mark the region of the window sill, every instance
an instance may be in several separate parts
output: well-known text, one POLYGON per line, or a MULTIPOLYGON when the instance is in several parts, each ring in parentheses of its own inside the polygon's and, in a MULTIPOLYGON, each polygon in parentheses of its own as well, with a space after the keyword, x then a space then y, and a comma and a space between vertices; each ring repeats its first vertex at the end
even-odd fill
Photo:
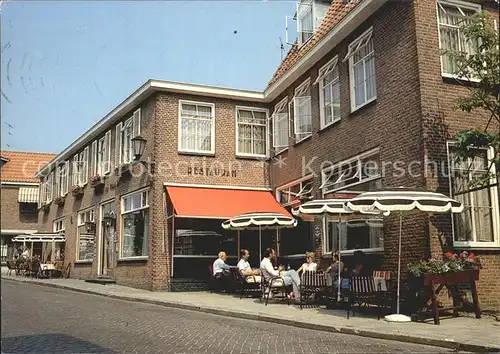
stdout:
POLYGON ((148 256, 138 256, 136 257, 131 257, 119 258, 117 261, 120 263, 133 262, 147 262, 149 258, 148 256))
POLYGON ((500 245, 498 244, 484 244, 472 242, 464 242, 462 243, 458 242, 454 242, 452 249, 459 249, 463 250, 463 249, 484 250, 500 250, 500 245))
POLYGON ((311 134, 306 137, 294 143, 294 147, 296 147, 301 144, 311 139, 312 138, 312 134, 311 134))
POLYGON ((454 84, 463 83, 479 83, 480 81, 479 79, 471 78, 470 80, 466 79, 463 79, 456 75, 445 73, 442 72, 441 75, 443 79, 443 81, 451 84, 456 83, 454 84))
POLYGON ((81 264, 83 265, 88 264, 92 264, 93 262, 93 260, 75 260, 74 263, 77 264, 81 264))
POLYGON ((275 153, 273 157, 276 157, 288 151, 289 148, 287 147, 282 150, 279 150, 281 151, 275 153))
POLYGON ((259 161, 264 160, 264 161, 269 159, 269 156, 263 155, 250 155, 240 154, 236 154, 236 158, 241 159, 253 160, 257 160, 259 161))
MULTIPOLYGON (((384 248, 369 248, 367 249, 361 249, 345 250, 341 250, 340 253, 341 256, 349 256, 354 255, 354 252, 359 251, 363 252, 365 254, 383 254, 384 252, 384 248)), ((323 253, 322 257, 326 258, 331 257, 331 252, 326 252, 328 253, 323 253)))
POLYGON ((351 104, 351 114, 353 114, 357 111, 364 107, 369 105, 370 104, 377 101, 377 96, 376 96, 371 99, 358 106, 352 106, 351 104))
POLYGON ((337 119, 333 121, 328 124, 321 127, 319 131, 320 133, 325 131, 329 129, 327 128, 333 127, 331 126, 338 125, 335 123, 339 123, 341 120, 341 118, 337 118, 337 119))
POLYGON ((194 151, 178 150, 178 154, 183 155, 187 155, 202 156, 215 157, 215 152, 208 152, 194 151))

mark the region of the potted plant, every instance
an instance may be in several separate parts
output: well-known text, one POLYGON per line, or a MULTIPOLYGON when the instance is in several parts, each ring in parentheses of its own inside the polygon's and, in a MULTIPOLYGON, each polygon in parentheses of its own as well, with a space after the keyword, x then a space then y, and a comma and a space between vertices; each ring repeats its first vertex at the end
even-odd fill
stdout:
POLYGON ((74 197, 78 197, 83 195, 84 191, 83 187, 78 185, 76 185, 71 188, 71 192, 74 197))
POLYGON ((54 199, 54 203, 59 206, 60 206, 64 205, 65 201, 65 197, 63 196, 59 196, 54 199))
POLYGON ((98 175, 93 175, 95 176, 91 176, 89 182, 91 186, 92 187, 96 188, 100 186, 104 185, 104 179, 102 176, 98 175))

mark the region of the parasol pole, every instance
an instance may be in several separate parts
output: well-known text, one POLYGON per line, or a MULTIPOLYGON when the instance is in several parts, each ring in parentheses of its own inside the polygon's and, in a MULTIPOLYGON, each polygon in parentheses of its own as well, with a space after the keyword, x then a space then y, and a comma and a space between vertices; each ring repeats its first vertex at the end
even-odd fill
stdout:
POLYGON ((339 259, 338 272, 338 284, 337 289, 338 287, 337 297, 337 301, 340 302, 341 300, 341 280, 340 267, 341 257, 340 253, 341 247, 341 225, 342 215, 343 214, 339 213, 338 233, 338 255, 339 259))
POLYGON ((401 258, 401 250, 402 230, 402 213, 400 210, 400 223, 399 242, 398 262, 398 275, 397 294, 397 309, 396 313, 399 314, 400 307, 400 278, 401 258))
POLYGON ((261 227, 259 224, 259 258, 263 257, 262 256, 261 243, 261 227))
POLYGON ((276 242, 277 254, 278 258, 280 254, 280 245, 279 234, 279 230, 277 226, 276 231, 276 242))
POLYGON ((240 230, 238 230, 237 233, 237 252, 240 252, 240 230))

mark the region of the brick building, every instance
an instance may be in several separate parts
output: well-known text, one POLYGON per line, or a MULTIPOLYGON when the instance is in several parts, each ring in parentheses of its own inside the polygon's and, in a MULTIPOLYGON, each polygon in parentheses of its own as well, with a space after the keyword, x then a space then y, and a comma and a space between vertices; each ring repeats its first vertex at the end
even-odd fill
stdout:
MULTIPOLYGON (((37 173, 43 177, 40 214, 45 230, 65 231, 67 261, 74 264, 73 276, 84 278, 107 273, 123 284, 151 289, 175 288, 175 280, 201 278, 219 249, 225 249, 232 256, 237 255, 234 234, 221 231, 220 221, 239 212, 289 209, 301 199, 355 194, 376 188, 400 186, 434 189, 462 200, 468 210, 455 218, 410 213, 404 218, 403 264, 427 256, 439 257, 448 250, 472 250, 482 256, 484 266, 478 288, 483 307, 499 308, 500 222, 497 187, 462 194, 457 188, 466 181, 456 173, 461 167, 448 164, 453 151, 452 136, 461 129, 486 125, 488 115, 462 113, 452 109, 455 99, 467 91, 453 76, 453 63, 440 55, 440 48, 452 48, 459 37, 456 22, 464 16, 484 8, 498 18, 495 2, 473 2, 434 0, 389 2, 382 0, 365 0, 356 2, 316 1, 299 3, 297 14, 299 37, 263 92, 256 92, 152 80, 147 82, 55 158, 50 165, 37 173), (141 163, 133 163, 132 137, 140 135, 147 140, 141 163)), ((361 218, 347 220, 339 226, 335 220, 300 220, 298 229, 283 231, 281 248, 284 256, 300 259, 305 250, 314 249, 320 258, 338 248, 336 232, 340 232, 343 239, 341 249, 348 265, 353 251, 361 249, 380 267, 394 270, 397 260, 397 235, 399 223, 393 215, 382 220, 361 218)), ((241 235, 241 246, 251 248, 255 255, 255 234, 241 235)), ((483 151, 481 157, 485 163, 495 152, 483 151)), ((272 232, 263 237, 268 244, 274 243, 272 232)))
POLYGON ((0 217, 1 229, 1 260, 2 264, 9 258, 14 257, 15 247, 12 238, 19 235, 36 233, 39 227, 37 210, 39 179, 33 177, 36 171, 46 163, 53 159, 55 155, 51 154, 11 151, 1 151, 0 156, 1 163, 0 168, 1 219, 0 217))

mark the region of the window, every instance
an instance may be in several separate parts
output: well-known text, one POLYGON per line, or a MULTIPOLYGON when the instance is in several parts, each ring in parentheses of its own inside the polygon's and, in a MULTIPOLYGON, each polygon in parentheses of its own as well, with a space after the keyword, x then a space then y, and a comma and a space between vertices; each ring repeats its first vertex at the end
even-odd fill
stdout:
POLYGON ((69 161, 66 161, 65 163, 57 167, 56 172, 56 195, 59 196, 65 196, 68 192, 69 165, 69 161))
POLYGON ((383 219, 379 218, 367 217, 360 218, 358 215, 357 218, 340 222, 337 220, 326 220, 325 224, 326 228, 326 238, 323 243, 324 253, 327 253, 339 250, 338 243, 340 232, 340 252, 346 254, 352 253, 357 250, 365 252, 381 252, 384 250, 383 241, 383 219))
POLYGON ((313 35, 314 31, 313 8, 312 1, 304 3, 299 3, 297 7, 297 26, 298 33, 299 39, 298 37, 299 44, 302 44, 309 40, 313 35))
POLYGON ((215 126, 214 117, 215 105, 207 103, 199 103, 183 101, 180 101, 179 142, 179 151, 183 152, 206 153, 214 154, 215 150, 215 126))
POLYGON ((56 233, 62 233, 62 235, 65 231, 65 219, 63 218, 61 219, 55 220, 53 223, 53 231, 56 233))
POLYGON ((295 141, 299 142, 312 135, 312 123, 311 104, 310 81, 308 80, 295 89, 295 95, 293 100, 294 112, 294 119, 295 141))
POLYGON ((372 35, 372 27, 349 45, 347 54, 343 61, 349 60, 350 85, 351 101, 351 111, 354 111, 371 102, 376 99, 375 61, 374 49, 372 35))
MULTIPOLYGON (((481 10, 481 5, 469 4, 461 2, 447 1, 437 1, 438 23, 440 47, 441 50, 446 50, 461 51, 469 54, 473 54, 477 51, 477 46, 467 41, 464 34, 460 28, 469 21, 472 15, 481 10)), ((441 67, 443 76, 453 76, 458 68, 453 59, 449 55, 443 54, 441 57, 441 67)))
POLYGON ((275 153, 279 153, 287 148, 289 143, 289 121, 287 107, 287 98, 285 98, 276 105, 273 114, 272 118, 273 126, 273 146, 275 153))
POLYGON ((77 224, 78 247, 77 256, 77 261, 92 261, 94 252, 95 240, 95 218, 94 209, 89 209, 78 213, 77 224), (92 227, 92 222, 94 224, 92 227))
POLYGON ((109 173, 111 166, 110 167, 111 161, 111 131, 108 131, 105 136, 99 139, 97 143, 97 175, 101 176, 109 173))
POLYGON ((247 156, 267 156, 267 111, 258 109, 237 107, 237 135, 238 139, 237 144, 237 154, 247 156))
MULTIPOLYGON (((132 116, 122 123, 119 123, 116 127, 116 157, 117 165, 126 164, 132 162, 134 158, 132 143, 132 139, 140 134, 141 116, 141 109, 137 109, 132 116)), ((103 155, 105 158, 103 161, 101 168, 104 167, 103 172, 105 175, 106 165, 110 164, 111 156, 110 157, 111 133, 107 131, 103 144, 108 151, 103 155), (105 157, 107 152, 108 159, 105 157), (106 159, 109 160, 106 164, 106 159)))
MULTIPOLYGON (((476 176, 481 175, 489 169, 491 160, 495 157, 493 148, 488 150, 478 150, 475 157, 470 159, 466 162, 457 161, 454 156, 453 152, 454 146, 450 142, 448 150, 450 168, 450 185, 452 197, 464 204, 464 211, 458 214, 454 214, 453 224, 454 246, 491 247, 496 247, 500 246, 500 222, 498 194, 498 187, 494 186, 471 191, 469 187, 470 183, 476 176)), ((495 165, 489 172, 495 174, 495 165)), ((493 177, 491 184, 497 183, 493 177)))
POLYGON ((376 187, 376 183, 364 184, 367 182, 380 180, 381 176, 380 161, 380 154, 378 149, 374 149, 354 157, 331 166, 327 167, 322 170, 322 183, 321 187, 323 195, 348 188, 356 186, 356 192, 366 191, 366 188, 372 188, 376 187))
POLYGON ((89 153, 89 148, 90 147, 86 146, 83 151, 78 154, 74 155, 73 160, 73 185, 83 186, 87 183, 88 179, 89 153))
POLYGON ((40 205, 43 205, 48 204, 52 201, 52 197, 53 187, 52 188, 53 183, 53 179, 54 173, 51 173, 47 176, 45 176, 40 184, 40 205))
POLYGON ((312 199, 312 194, 313 176, 311 175, 300 179, 279 187, 277 187, 276 192, 277 201, 284 206, 288 206, 296 204, 302 199, 312 199))
POLYGON ((318 77, 315 83, 319 83, 320 109, 320 125, 322 129, 341 119, 340 112, 340 88, 338 62, 338 57, 335 57, 326 64, 319 70, 318 77))
POLYGON ((149 216, 148 191, 142 191, 122 197, 122 206, 121 210, 122 218, 122 227, 121 232, 122 236, 121 251, 121 255, 123 258, 148 256, 149 216))
POLYGON ((35 203, 26 203, 23 202, 19 203, 19 208, 20 214, 25 215, 33 215, 37 213, 37 204, 35 203))

